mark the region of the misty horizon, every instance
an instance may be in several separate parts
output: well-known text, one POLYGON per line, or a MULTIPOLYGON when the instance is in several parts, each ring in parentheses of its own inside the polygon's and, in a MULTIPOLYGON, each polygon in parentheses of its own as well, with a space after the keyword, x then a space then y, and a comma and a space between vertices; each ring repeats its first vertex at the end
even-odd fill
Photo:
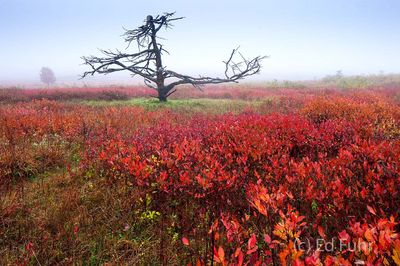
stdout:
MULTIPOLYGON (((396 12, 400 7, 400 3, 393 1, 337 1, 333 2, 317 1, 308 1, 301 3, 294 1, 285 1, 277 3, 273 1, 219 2, 188 3, 182 1, 142 3, 132 3, 128 1, 117 1, 111 4, 105 1, 88 2, 82 3, 75 1, 63 2, 39 1, 31 2, 22 0, 14 1, 2 0, 0 4, 1 33, 3 42, 0 54, 3 64, 0 64, 0 82, 12 84, 40 83, 39 74, 40 68, 46 66, 53 70, 59 83, 73 83, 82 84, 94 82, 110 83, 119 82, 138 84, 144 84, 140 78, 131 78, 129 74, 112 74, 79 80, 81 74, 89 68, 83 65, 81 56, 100 55, 99 49, 126 49, 126 44, 121 36, 124 32, 123 27, 130 29, 140 26, 147 15, 173 11, 179 16, 185 16, 184 20, 176 21, 173 28, 159 33, 164 38, 163 43, 170 53, 163 58, 168 68, 193 76, 202 75, 222 76, 224 68, 222 61, 227 59, 232 49, 240 45, 242 54, 250 58, 257 55, 267 55, 271 57, 264 60, 261 74, 252 77, 247 81, 280 80, 311 80, 334 74, 340 69, 344 75, 364 75, 400 72, 400 56, 397 50, 400 45, 400 36, 395 34, 400 25, 396 12)), ((133 44, 128 51, 138 51, 133 44)))

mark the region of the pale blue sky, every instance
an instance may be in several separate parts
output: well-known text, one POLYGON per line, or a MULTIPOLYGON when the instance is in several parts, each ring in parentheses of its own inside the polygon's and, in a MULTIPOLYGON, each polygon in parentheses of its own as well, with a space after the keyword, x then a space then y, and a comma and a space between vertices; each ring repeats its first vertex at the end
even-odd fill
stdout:
MULTIPOLYGON (((98 54, 97 48, 117 48, 122 49, 127 47, 120 36, 124 31, 121 27, 134 28, 141 24, 148 14, 176 11, 178 16, 186 16, 185 20, 176 22, 173 29, 160 33, 165 39, 165 47, 170 51, 170 55, 164 60, 169 68, 189 74, 217 74, 223 71, 222 61, 230 54, 232 48, 241 45, 241 51, 245 56, 268 55, 272 56, 264 61, 262 73, 257 79, 309 79, 335 73, 337 69, 347 74, 365 74, 383 72, 400 72, 400 0, 338 0, 334 1, 314 0, 271 1, 263 0, 230 1, 204 0, 200 1, 180 0, 161 1, 103 0, 94 1, 82 0, 0 0, 0 81, 12 81, 16 80, 35 81, 39 79, 39 70, 43 65, 52 68, 60 80, 75 78, 85 70, 80 57, 84 55, 98 54)), ((120 77, 109 75, 105 81, 112 81, 120 77)))

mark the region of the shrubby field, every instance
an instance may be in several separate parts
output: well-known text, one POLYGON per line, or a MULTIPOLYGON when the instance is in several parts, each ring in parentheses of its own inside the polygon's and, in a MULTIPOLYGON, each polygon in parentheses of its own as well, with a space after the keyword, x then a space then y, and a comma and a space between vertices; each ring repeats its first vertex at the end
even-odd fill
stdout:
POLYGON ((45 93, 41 90, 2 90, 0 97, 0 264, 45 265, 57 264, 202 265, 353 265, 358 262, 367 265, 400 265, 399 205, 400 201, 400 95, 396 88, 356 89, 333 89, 240 87, 229 90, 225 87, 217 87, 201 95, 184 89, 167 103, 159 104, 148 98, 130 98, 146 96, 140 89, 64 89, 45 93))

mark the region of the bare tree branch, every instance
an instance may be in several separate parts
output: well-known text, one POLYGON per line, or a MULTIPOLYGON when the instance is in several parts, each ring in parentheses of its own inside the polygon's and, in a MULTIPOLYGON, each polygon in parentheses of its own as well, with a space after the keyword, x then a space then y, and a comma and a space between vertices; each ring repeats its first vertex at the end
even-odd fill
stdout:
POLYGON ((200 76, 198 78, 180 74, 170 70, 166 70, 167 78, 176 78, 180 80, 170 83, 175 86, 185 84, 190 84, 194 86, 198 85, 211 84, 218 84, 222 83, 233 82, 237 83, 241 79, 259 73, 261 69, 260 61, 266 57, 259 56, 254 58, 250 60, 246 60, 242 55, 243 61, 238 63, 233 62, 233 59, 238 49, 234 49, 229 58, 225 63, 225 78, 218 78, 200 76), (245 65, 244 67, 240 67, 240 65, 245 65))

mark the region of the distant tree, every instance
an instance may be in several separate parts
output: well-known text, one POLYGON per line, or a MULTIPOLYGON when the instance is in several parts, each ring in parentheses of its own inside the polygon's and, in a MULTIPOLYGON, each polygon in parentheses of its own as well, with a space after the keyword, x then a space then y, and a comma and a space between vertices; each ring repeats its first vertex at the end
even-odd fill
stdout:
POLYGON ((332 83, 337 83, 344 79, 343 71, 341 70, 337 70, 335 75, 326 75, 322 80, 323 82, 332 83))
POLYGON ((174 13, 166 13, 163 15, 159 15, 155 17, 149 15, 142 26, 132 30, 127 30, 124 34, 125 40, 129 46, 132 42, 136 42, 138 47, 138 51, 134 53, 127 53, 117 50, 114 52, 110 50, 101 50, 105 57, 94 57, 96 56, 82 57, 84 63, 90 66, 91 70, 84 73, 82 78, 88 75, 101 74, 107 74, 119 71, 129 71, 133 76, 137 75, 143 77, 144 81, 147 86, 156 90, 160 101, 167 101, 167 97, 176 91, 175 87, 184 84, 189 84, 200 89, 200 86, 206 84, 216 84, 230 82, 235 82, 246 77, 259 73, 261 67, 260 62, 264 57, 258 56, 249 60, 245 59, 238 51, 238 49, 234 49, 225 63, 225 70, 223 78, 216 78, 204 76, 195 77, 184 75, 168 69, 163 65, 162 56, 164 52, 168 53, 159 42, 158 32, 163 28, 170 28, 172 21, 180 20, 184 17, 174 17, 174 13), (238 54, 241 58, 241 62, 234 62, 234 57, 238 54), (166 80, 172 80, 167 84, 166 80))
POLYGON ((55 83, 56 79, 54 72, 51 69, 47 67, 42 67, 40 73, 40 77, 41 81, 49 86, 55 83))
POLYGON ((343 71, 341 70, 337 70, 336 73, 336 75, 335 75, 337 79, 339 79, 343 78, 344 74, 343 76, 343 71))

